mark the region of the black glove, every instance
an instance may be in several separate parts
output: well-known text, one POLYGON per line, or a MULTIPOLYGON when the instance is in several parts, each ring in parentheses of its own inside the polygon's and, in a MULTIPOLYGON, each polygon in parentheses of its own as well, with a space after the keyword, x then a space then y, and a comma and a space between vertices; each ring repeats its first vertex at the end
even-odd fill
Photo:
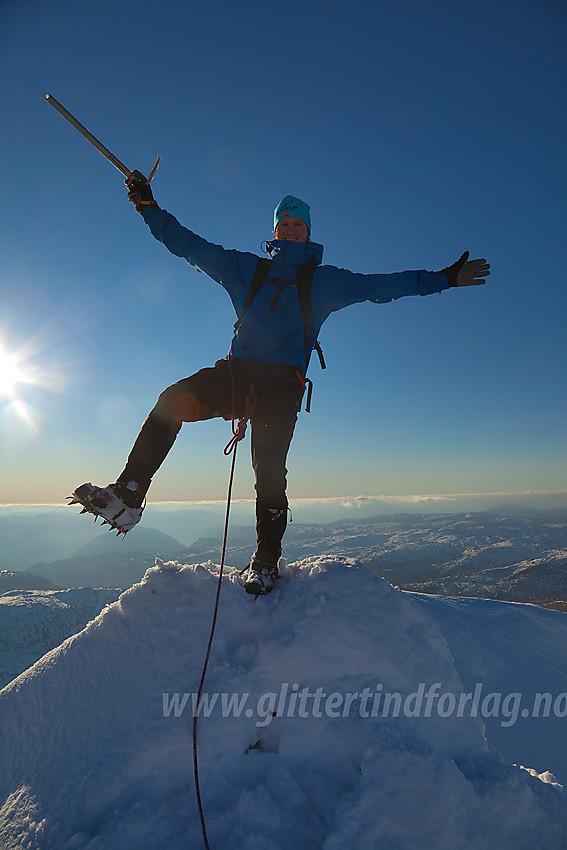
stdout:
POLYGON ((485 259, 468 260, 469 252, 467 251, 451 266, 439 271, 447 276, 450 287, 480 285, 485 284, 485 279, 490 273, 490 266, 485 259))
POLYGON ((153 197, 150 186, 142 173, 136 170, 126 178, 125 183, 128 189, 128 200, 134 204, 137 211, 140 212, 147 207, 156 208, 159 207, 153 197))

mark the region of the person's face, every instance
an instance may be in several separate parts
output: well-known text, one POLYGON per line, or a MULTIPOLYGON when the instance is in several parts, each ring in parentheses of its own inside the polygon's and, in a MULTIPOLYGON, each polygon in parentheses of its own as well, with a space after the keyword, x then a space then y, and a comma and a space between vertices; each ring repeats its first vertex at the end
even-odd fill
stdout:
POLYGON ((284 217, 279 221, 274 234, 276 240, 294 241, 304 243, 308 242, 309 236, 309 231, 304 221, 296 217, 284 217))

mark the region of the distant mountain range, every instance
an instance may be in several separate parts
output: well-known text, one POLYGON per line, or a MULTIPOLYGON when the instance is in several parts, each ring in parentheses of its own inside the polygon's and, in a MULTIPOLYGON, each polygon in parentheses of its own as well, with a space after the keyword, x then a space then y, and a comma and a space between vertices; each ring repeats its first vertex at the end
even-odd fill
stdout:
POLYGON ((167 559, 183 559, 189 549, 172 537, 154 529, 141 527, 136 530, 136 534, 128 534, 117 542, 116 535, 103 532, 85 544, 70 558, 60 559, 50 563, 35 564, 32 569, 35 575, 46 578, 64 588, 81 587, 119 587, 124 589, 141 580, 146 570, 154 565, 156 556, 167 559))
POLYGON ((61 589, 60 587, 47 579, 32 574, 28 572, 0 570, 0 596, 3 594, 13 590, 52 590, 61 589))
MULTIPOLYGON (((87 516, 81 517, 76 509, 70 509, 65 506, 41 506, 36 508, 23 506, 19 509, 0 509, 0 570, 32 570, 36 563, 48 563, 74 557, 93 540, 106 540, 103 550, 123 555, 125 551, 141 551, 148 544, 143 537, 145 532, 157 528, 163 534, 184 540, 177 546, 182 549, 204 534, 222 534, 223 522, 222 507, 215 511, 196 508, 162 511, 147 507, 143 523, 123 539, 117 537, 112 533, 102 532, 100 523, 95 524, 92 518, 87 516)), ((81 554, 91 554, 88 550, 81 554)))
MULTIPOLYGON (((423 516, 475 514, 486 513, 502 516, 521 518, 557 517, 561 520, 567 516, 567 491, 559 493, 541 494, 536 493, 495 495, 398 497, 390 499, 373 497, 306 499, 291 499, 295 523, 289 527, 344 525, 350 521, 356 522, 404 515, 423 516)), ((0 570, 33 570, 34 565, 75 557, 81 548, 99 534, 100 524, 95 525, 89 516, 80 516, 79 510, 62 505, 0 505, 0 570)), ((223 533, 225 503, 150 503, 146 507, 142 523, 128 535, 128 540, 137 538, 143 528, 155 529, 180 541, 182 547, 191 547, 201 538, 219 538, 223 533)), ((236 526, 251 528, 254 524, 254 505, 252 500, 235 500, 231 508, 230 536, 242 538, 236 526)), ((122 539, 115 539, 113 551, 122 555, 125 551, 122 539)), ((109 533, 107 538, 110 542, 114 536, 109 533)))

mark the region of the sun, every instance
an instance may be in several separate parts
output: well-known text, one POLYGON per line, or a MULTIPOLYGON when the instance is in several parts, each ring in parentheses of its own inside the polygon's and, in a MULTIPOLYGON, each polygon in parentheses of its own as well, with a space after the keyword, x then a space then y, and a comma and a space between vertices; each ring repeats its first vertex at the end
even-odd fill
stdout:
POLYGON ((16 357, 5 352, 0 351, 0 395, 9 396, 13 396, 17 385, 25 380, 25 375, 18 365, 18 361, 16 357))

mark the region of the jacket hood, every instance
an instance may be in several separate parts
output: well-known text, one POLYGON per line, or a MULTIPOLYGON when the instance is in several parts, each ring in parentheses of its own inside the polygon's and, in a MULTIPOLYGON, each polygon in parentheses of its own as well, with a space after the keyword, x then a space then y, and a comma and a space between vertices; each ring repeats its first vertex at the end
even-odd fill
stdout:
POLYGON ((318 265, 322 262, 323 252, 323 245, 312 242, 302 243, 283 240, 273 240, 266 243, 266 250, 273 260, 280 264, 299 266, 309 263, 318 265))

